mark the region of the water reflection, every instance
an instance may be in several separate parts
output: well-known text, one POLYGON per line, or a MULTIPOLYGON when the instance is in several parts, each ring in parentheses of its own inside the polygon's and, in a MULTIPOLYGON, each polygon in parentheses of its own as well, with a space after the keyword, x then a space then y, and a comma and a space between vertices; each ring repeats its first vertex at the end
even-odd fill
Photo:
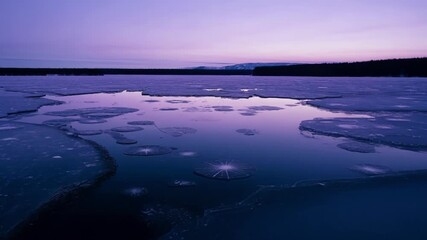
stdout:
POLYGON ((79 203, 79 208, 100 210, 96 202, 103 201, 102 212, 116 212, 131 200, 126 196, 145 197, 126 206, 126 211, 139 214, 151 204, 161 204, 170 208, 185 209, 186 214, 199 215, 201 210, 236 204, 259 189, 259 185, 284 185, 314 179, 326 179, 359 178, 361 171, 375 171, 372 166, 383 166, 394 171, 427 169, 424 153, 412 152, 381 146, 366 150, 366 146, 351 144, 342 139, 317 136, 305 137, 299 130, 300 121, 321 117, 366 117, 325 111, 306 105, 301 105, 297 100, 266 98, 232 99, 212 97, 157 97, 145 96, 138 92, 123 92, 114 94, 96 94, 60 97, 48 96, 49 98, 66 102, 62 105, 46 106, 41 108, 36 115, 21 120, 33 123, 43 123, 53 126, 67 126, 73 133, 94 141, 105 147, 116 160, 118 165, 117 173, 89 196, 79 203), (93 131, 102 131, 103 134, 92 136, 84 134, 93 131), (215 179, 230 180, 236 181, 215 181, 215 179), (358 171, 354 171, 354 166, 358 166, 358 171), (191 186, 191 188, 181 188, 181 186, 191 186), (96 111, 79 109, 88 108, 96 111))

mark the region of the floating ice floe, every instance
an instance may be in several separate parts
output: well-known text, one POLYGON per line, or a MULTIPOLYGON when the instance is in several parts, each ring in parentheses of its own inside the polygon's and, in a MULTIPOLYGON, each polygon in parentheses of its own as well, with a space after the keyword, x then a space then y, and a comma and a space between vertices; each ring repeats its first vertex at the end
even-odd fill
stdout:
POLYGON ((142 146, 137 146, 128 148, 124 153, 125 155, 136 156, 150 156, 163 155, 171 153, 173 149, 169 147, 167 147, 156 145, 144 145, 142 146))
MULTIPOLYGON (((17 91, 24 91, 20 88, 19 90, 13 92, 9 91, 5 91, 4 89, 0 87, 0 117, 4 117, 12 114, 24 112, 28 112, 37 111, 38 108, 44 105, 50 105, 59 103, 59 101, 52 100, 44 98, 35 97, 31 97, 35 94, 22 93, 17 91)), ((3 77, 2 84, 3 84, 5 79, 3 77)), ((16 85, 16 80, 15 83, 16 85)))
POLYGON ((99 135, 103 133, 103 131, 101 130, 74 130, 73 133, 79 135, 88 136, 95 135, 99 135))
POLYGON ((196 186, 196 183, 192 181, 184 180, 175 180, 171 182, 168 185, 171 187, 192 187, 196 186))
POLYGON ((148 193, 147 189, 143 187, 135 187, 127 189, 123 192, 127 195, 133 197, 139 197, 147 195, 148 193))
POLYGON ((166 102, 174 104, 179 104, 182 103, 180 104, 189 103, 191 102, 187 100, 167 100, 166 102))
POLYGON ((111 118, 122 115, 121 113, 105 113, 99 112, 101 113, 89 113, 81 115, 82 117, 89 118, 93 118, 97 119, 102 118, 100 119, 105 118, 111 118))
POLYGON ((388 174, 392 172, 388 167, 378 165, 368 164, 361 164, 357 165, 350 169, 352 169, 353 170, 369 176, 380 175, 388 174))
POLYGON ((212 106, 212 108, 216 111, 221 111, 225 112, 234 111, 232 106, 212 106))
POLYGON ((98 135, 103 133, 103 131, 101 130, 80 130, 76 129, 69 125, 65 125, 67 126, 63 126, 59 129, 66 131, 71 134, 86 136, 94 135, 98 135))
POLYGON ((183 107, 183 112, 211 112, 213 111, 209 108, 205 107, 185 107, 184 109, 183 107))
POLYGON ((136 126, 123 126, 121 127, 116 127, 111 129, 111 131, 118 132, 134 132, 143 130, 143 128, 136 126))
POLYGON ((186 134, 193 134, 197 132, 197 130, 193 128, 185 127, 168 127, 164 128, 159 128, 160 131, 174 137, 178 137, 182 136, 186 134))
POLYGON ((285 109, 280 107, 274 106, 269 106, 263 105, 265 106, 252 106, 248 107, 248 109, 256 111, 273 111, 281 110, 285 109))
POLYGON ((388 145, 394 147, 417 151, 427 149, 427 122, 426 120, 427 114, 423 113, 414 113, 375 113, 374 117, 366 118, 336 118, 326 119, 318 118, 311 120, 305 120, 300 123, 300 130, 312 132, 316 134, 338 137, 344 137, 368 143, 388 145), (393 119, 408 119, 408 121, 393 121, 393 119))
POLYGON ((102 119, 98 119, 96 118, 94 119, 80 119, 78 122, 81 124, 97 124, 106 123, 107 121, 107 120, 100 118, 102 119))
POLYGON ((297 104, 287 104, 285 106, 292 107, 296 107, 299 105, 297 104))
POLYGON ((242 113, 241 111, 240 115, 245 116, 254 116, 258 113, 256 111, 250 110, 242 110, 242 113))
POLYGON ((114 139, 115 139, 117 144, 129 145, 130 144, 136 144, 137 142, 137 140, 127 138, 127 137, 120 133, 112 131, 105 131, 105 133, 109 135, 114 139))
POLYGON ((109 118, 125 114, 139 111, 138 109, 121 107, 95 107, 93 108, 69 109, 68 110, 49 112, 45 113, 45 115, 57 116, 64 117, 79 116, 87 118, 109 118))
POLYGON ((347 142, 338 144, 337 147, 351 152, 366 153, 375 153, 375 147, 374 145, 360 142, 350 141, 352 142, 347 142))
POLYGON ((61 127, 66 126, 72 122, 79 121, 79 119, 65 118, 61 118, 63 119, 55 119, 44 121, 43 124, 48 126, 55 127, 61 127))
POLYGON ((148 100, 144 100, 144 102, 150 103, 154 103, 161 102, 159 100, 149 99, 148 100))
POLYGON ((128 145, 134 144, 138 143, 138 141, 133 139, 129 139, 129 138, 124 137, 122 138, 117 138, 115 139, 117 144, 128 145))
POLYGON ((167 108, 161 108, 158 110, 163 111, 175 111, 180 109, 177 108, 169 107, 167 108))
POLYGON ((140 125, 144 126, 149 125, 155 125, 155 122, 153 121, 131 121, 126 124, 133 125, 140 125))
POLYGON ((237 129, 236 132, 239 133, 240 133, 247 136, 252 136, 260 133, 257 130, 253 129, 237 129))
POLYGON ((396 96, 385 94, 384 89, 382 89, 376 94, 369 94, 364 93, 359 96, 347 96, 339 98, 328 98, 312 100, 308 101, 307 103, 313 106, 334 110, 347 111, 363 111, 370 112, 379 111, 396 112, 425 111, 427 110, 426 97, 418 94, 409 93, 410 98, 406 98, 404 91, 401 92, 403 98, 396 98, 396 96))
POLYGON ((195 169, 194 174, 213 179, 222 180, 229 180, 242 179, 247 178, 251 176, 251 171, 252 169, 244 165, 231 161, 227 161, 223 162, 206 163, 202 166, 195 169))

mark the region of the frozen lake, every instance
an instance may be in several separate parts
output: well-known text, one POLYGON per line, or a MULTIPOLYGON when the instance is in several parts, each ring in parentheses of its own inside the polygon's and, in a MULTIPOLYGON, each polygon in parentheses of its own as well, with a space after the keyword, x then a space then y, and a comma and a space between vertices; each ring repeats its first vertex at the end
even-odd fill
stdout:
MULTIPOLYGON (((0 78, 4 98, 14 99, 3 112, 5 116, 0 122, 1 147, 3 152, 1 175, 5 180, 11 178, 6 171, 9 144, 22 132, 12 133, 11 127, 29 124, 47 125, 48 130, 97 144, 109 153, 117 166, 115 174, 55 211, 45 213, 31 226, 24 226, 17 238, 79 238, 81 233, 96 237, 114 236, 129 239, 153 238, 176 239, 311 239, 316 238, 339 239, 383 238, 392 239, 423 239, 427 236, 424 203, 427 199, 427 154, 426 79, 372 78, 334 78, 330 80, 318 78, 294 78, 212 77, 192 76, 179 82, 184 76, 131 76, 120 85, 116 76, 99 77, 57 77, 35 77, 33 83, 26 83, 29 77, 20 78, 13 81, 10 77, 0 78), (11 115, 11 107, 19 109, 35 108, 36 112, 11 115), (366 82, 362 85, 355 83, 355 79, 366 82)), ((94 163, 84 159, 81 164, 81 179, 90 178, 101 170, 90 171, 101 166, 99 162, 94 163)), ((10 186, 2 182, 0 186, 0 203, 4 206, 14 206, 10 202, 10 186)), ((37 169, 39 175, 58 179, 49 168, 37 169)), ((51 154, 50 159, 66 158, 71 152, 64 154, 51 154)), ((58 185, 81 180, 64 178, 58 185)), ((79 168, 63 161, 57 166, 79 168)), ((43 148, 45 140, 33 139, 43 148)), ((31 176, 33 169, 29 167, 24 174, 31 176)), ((13 225, 2 219, 6 226, 13 225)))

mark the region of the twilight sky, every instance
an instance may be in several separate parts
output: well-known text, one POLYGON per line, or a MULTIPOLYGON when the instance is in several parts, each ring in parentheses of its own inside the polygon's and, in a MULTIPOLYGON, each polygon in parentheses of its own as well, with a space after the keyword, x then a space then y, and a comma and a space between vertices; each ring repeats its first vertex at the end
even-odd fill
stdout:
POLYGON ((0 0, 0 67, 151 67, 155 68, 229 64, 247 62, 330 62, 427 56, 427 0, 422 0, 0 0))

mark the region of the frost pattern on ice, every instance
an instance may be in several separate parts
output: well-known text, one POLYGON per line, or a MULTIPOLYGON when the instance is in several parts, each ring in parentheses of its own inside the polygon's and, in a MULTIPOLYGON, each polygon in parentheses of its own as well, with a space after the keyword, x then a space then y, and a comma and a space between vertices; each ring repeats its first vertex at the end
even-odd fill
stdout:
POLYGON ((251 171, 252 169, 242 164, 231 161, 225 161, 223 162, 218 162, 206 163, 202 166, 195 169, 194 173, 201 176, 213 179, 222 180, 229 180, 242 179, 247 178, 251 176, 251 171))
POLYGON ((150 156, 163 155, 168 154, 172 152, 172 148, 168 147, 161 146, 157 145, 145 145, 141 146, 137 146, 129 148, 124 152, 125 155, 136 156, 150 156))

